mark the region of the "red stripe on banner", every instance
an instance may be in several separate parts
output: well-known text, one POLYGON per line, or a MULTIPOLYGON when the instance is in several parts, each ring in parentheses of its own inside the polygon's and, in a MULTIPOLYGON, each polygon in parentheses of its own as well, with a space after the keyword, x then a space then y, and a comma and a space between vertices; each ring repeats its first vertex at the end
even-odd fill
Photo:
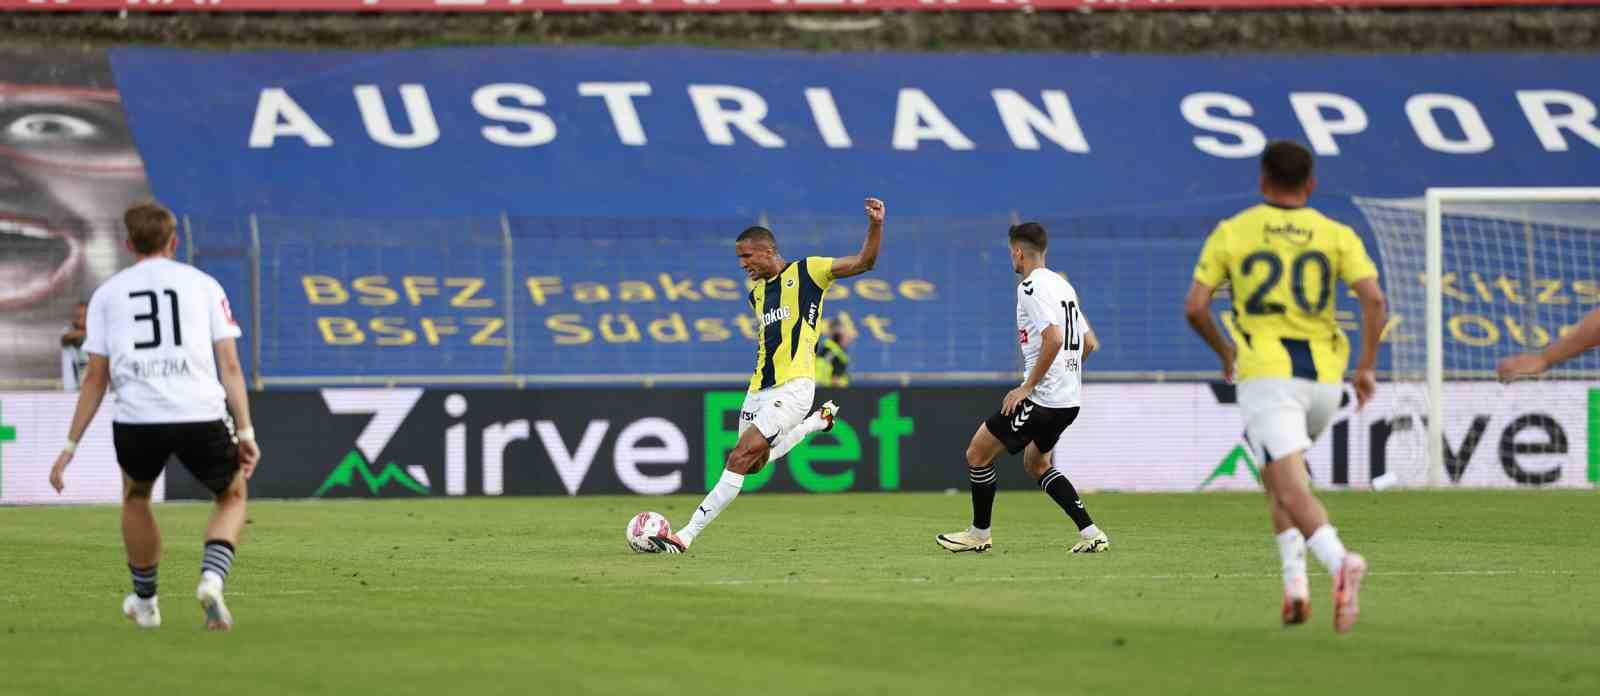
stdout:
POLYGON ((0 0, 0 10, 177 12, 249 11, 254 12, 435 12, 616 11, 643 12, 856 11, 885 10, 958 11, 1011 11, 1027 9, 1046 11, 1195 9, 1276 9, 1336 7, 1580 6, 1600 6, 1600 0, 0 0))

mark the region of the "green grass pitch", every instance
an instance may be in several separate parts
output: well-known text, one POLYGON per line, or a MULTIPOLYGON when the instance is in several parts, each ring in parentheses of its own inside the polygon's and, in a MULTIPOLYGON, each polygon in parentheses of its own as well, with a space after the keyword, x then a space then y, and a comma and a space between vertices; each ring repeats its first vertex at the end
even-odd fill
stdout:
POLYGON ((1278 562, 1260 495, 1090 495, 1086 502, 1114 542, 1110 554, 1070 556, 1071 526, 1037 491, 1002 491, 997 503, 994 552, 954 555, 935 547, 933 534, 965 527, 970 509, 965 494, 750 495, 740 498, 685 556, 638 556, 624 548, 623 527, 634 511, 654 508, 680 524, 699 498, 460 499, 255 503, 228 588, 238 628, 227 635, 205 633, 193 595, 206 505, 160 506, 167 549, 161 568, 163 628, 142 633, 117 613, 128 585, 115 508, 0 508, 0 694, 962 694, 1600 694, 1600 505, 1593 492, 1433 492, 1324 495, 1348 545, 1371 560, 1361 622, 1350 636, 1332 633, 1327 579, 1312 562, 1315 607, 1309 626, 1280 628, 1278 562))

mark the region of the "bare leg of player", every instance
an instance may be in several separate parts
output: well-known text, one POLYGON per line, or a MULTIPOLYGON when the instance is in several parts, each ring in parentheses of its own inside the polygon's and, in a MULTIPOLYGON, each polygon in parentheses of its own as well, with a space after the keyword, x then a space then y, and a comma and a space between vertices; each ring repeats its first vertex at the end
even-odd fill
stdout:
POLYGON ((1311 491, 1302 450, 1274 460, 1262 470, 1262 480, 1268 494, 1287 514, 1297 529, 1306 536, 1307 547, 1328 570, 1334 581, 1334 618, 1336 632, 1346 632, 1353 626, 1359 613, 1358 596, 1361 582, 1367 570, 1367 562, 1358 554, 1347 552, 1334 527, 1330 525, 1326 511, 1311 491))
POLYGON ((953 552, 982 552, 992 548, 992 537, 990 531, 993 504, 997 488, 993 460, 1006 450, 1004 444, 989 432, 985 423, 980 423, 965 453, 972 499, 973 519, 971 526, 963 531, 940 534, 936 536, 936 541, 941 547, 953 552))
POLYGON ((156 628, 161 624, 157 596, 157 572, 161 550, 160 534, 150 504, 153 482, 136 482, 124 476, 124 497, 122 511, 122 530, 134 592, 126 597, 123 604, 123 613, 141 628, 156 628))
POLYGON ((247 506, 247 487, 244 479, 241 475, 236 477, 228 489, 216 497, 214 509, 209 519, 206 530, 206 539, 226 541, 237 547, 246 518, 247 506))
POLYGON ((151 508, 152 482, 135 482, 124 477, 124 497, 122 513, 122 528, 129 565, 137 567, 154 567, 159 563, 161 548, 160 533, 151 508))
POLYGON ((1039 451, 1036 444, 1031 443, 1024 449, 1024 466, 1027 474, 1037 482, 1040 487, 1071 519, 1079 530, 1080 538, 1070 550, 1074 553, 1099 553, 1109 549, 1109 539, 1094 523, 1076 490, 1067 477, 1053 465, 1053 453, 1039 451))
POLYGON ((215 495, 215 506, 207 526, 202 563, 202 575, 197 590, 197 597, 206 616, 206 625, 209 630, 229 631, 233 625, 233 619, 225 604, 223 597, 224 582, 231 568, 246 516, 247 500, 247 487, 243 473, 237 473, 228 488, 215 495))
POLYGON ((769 458, 770 448, 766 439, 756 427, 750 427, 742 433, 733 451, 728 455, 723 473, 719 481, 697 507, 688 525, 676 533, 651 538, 660 553, 680 553, 686 550, 698 536, 738 495, 747 474, 759 472, 766 464, 769 458))
POLYGON ((1310 611, 1309 591, 1306 570, 1306 549, 1304 536, 1296 527, 1287 509, 1280 504, 1277 499, 1269 495, 1267 500, 1282 564, 1282 576, 1285 587, 1284 601, 1282 607, 1282 621, 1284 625, 1298 625, 1308 620, 1310 611))

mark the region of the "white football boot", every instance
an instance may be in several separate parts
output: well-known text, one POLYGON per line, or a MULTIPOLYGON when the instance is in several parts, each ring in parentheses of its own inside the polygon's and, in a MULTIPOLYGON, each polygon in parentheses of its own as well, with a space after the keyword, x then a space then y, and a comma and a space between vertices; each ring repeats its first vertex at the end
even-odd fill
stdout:
POLYGON ((1109 541, 1107 536, 1102 532, 1089 537, 1080 537, 1080 539, 1070 550, 1071 553, 1101 553, 1109 550, 1109 541))
POLYGON ((970 527, 966 530, 936 535, 936 541, 941 547, 954 553, 965 552, 971 552, 982 553, 992 548, 992 534, 979 534, 970 527))
POLYGON ((828 432, 832 430, 834 425, 834 420, 840 409, 833 401, 829 400, 824 402, 819 410, 807 417, 817 419, 824 425, 815 430, 819 432, 828 432))
POLYGON ((136 623, 139 628, 146 629, 158 628, 161 624, 161 619, 158 602, 158 597, 154 596, 147 600, 141 599, 135 594, 128 594, 123 602, 122 609, 125 616, 136 623))
POLYGON ((225 605, 223 597, 223 580, 215 575, 207 573, 202 575, 202 579, 198 586, 196 595, 205 614, 207 630, 230 631, 234 623, 230 613, 225 605))

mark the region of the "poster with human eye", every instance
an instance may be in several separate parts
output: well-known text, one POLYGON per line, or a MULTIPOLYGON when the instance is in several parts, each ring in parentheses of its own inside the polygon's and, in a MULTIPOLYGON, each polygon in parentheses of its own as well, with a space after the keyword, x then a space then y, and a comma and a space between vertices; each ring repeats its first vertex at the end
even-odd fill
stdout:
POLYGON ((5 48, 0 51, 0 387, 43 387, 59 381, 74 385, 83 365, 81 307, 100 283, 134 260, 123 244, 121 214, 131 203, 150 197, 150 189, 104 51, 19 51, 5 48))

